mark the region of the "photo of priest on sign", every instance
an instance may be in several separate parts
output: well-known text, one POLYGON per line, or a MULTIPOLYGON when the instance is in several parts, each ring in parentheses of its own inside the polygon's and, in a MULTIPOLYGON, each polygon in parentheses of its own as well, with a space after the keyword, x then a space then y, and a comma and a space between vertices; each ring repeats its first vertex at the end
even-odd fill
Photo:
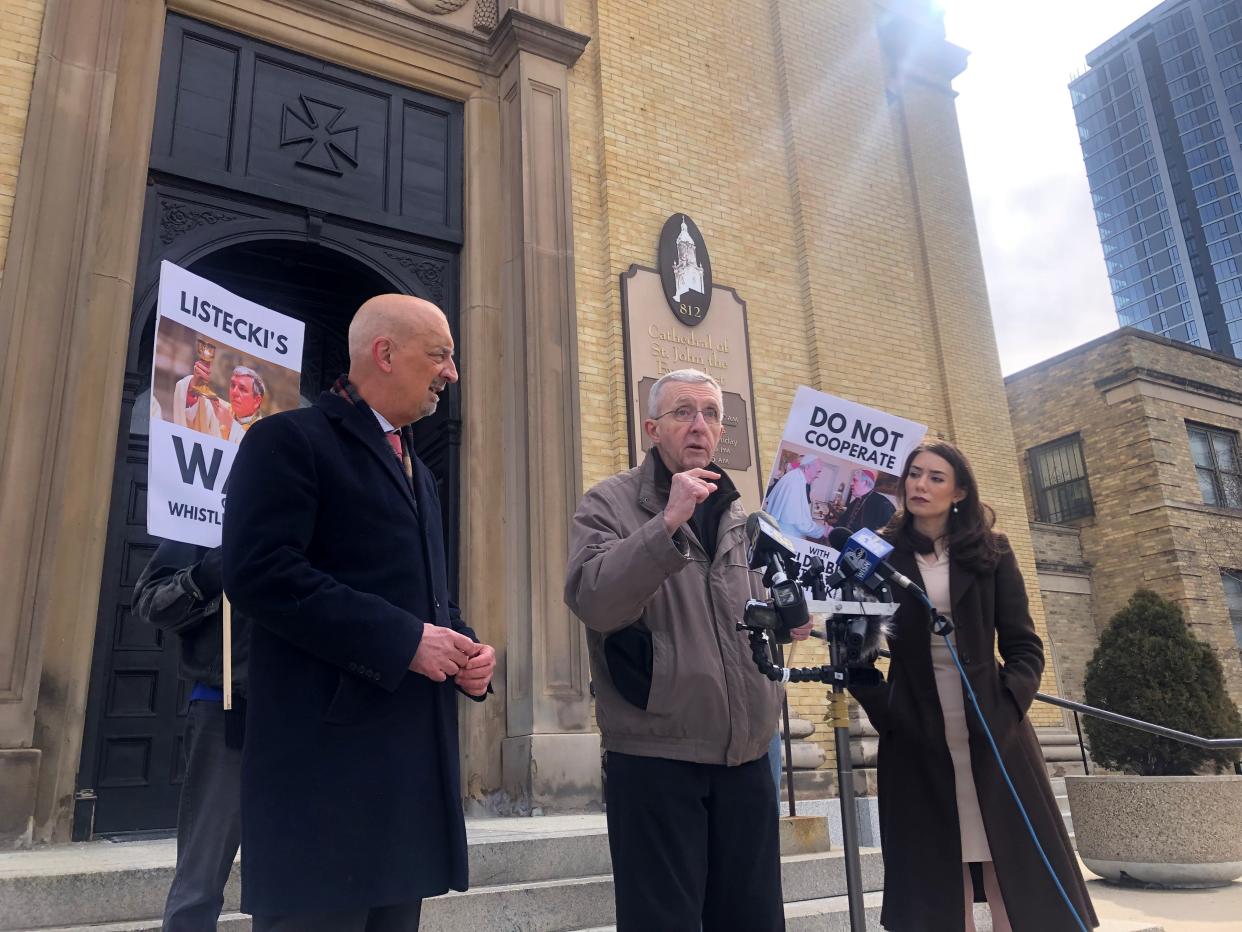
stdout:
POLYGON ((296 371, 263 361, 165 318, 160 320, 157 336, 152 416, 223 441, 239 444, 251 426, 267 414, 297 406, 299 377, 296 371))
POLYGON ((212 362, 217 348, 201 337, 197 341, 198 357, 191 373, 178 381, 174 387, 173 422, 239 444, 249 427, 262 416, 261 409, 266 389, 265 383, 255 368, 242 365, 235 366, 230 377, 227 402, 221 398, 211 386, 212 362))
POLYGON ((850 498, 839 523, 853 532, 864 529, 879 531, 885 527, 896 511, 896 506, 891 497, 880 491, 878 481, 882 476, 895 486, 895 478, 871 468, 860 468, 853 471, 850 483, 850 498))
POLYGON ((785 535, 810 540, 825 540, 832 526, 817 519, 813 511, 811 497, 812 489, 823 472, 823 464, 819 457, 812 454, 803 454, 786 461, 784 474, 774 482, 765 499, 763 510, 775 518, 785 535))

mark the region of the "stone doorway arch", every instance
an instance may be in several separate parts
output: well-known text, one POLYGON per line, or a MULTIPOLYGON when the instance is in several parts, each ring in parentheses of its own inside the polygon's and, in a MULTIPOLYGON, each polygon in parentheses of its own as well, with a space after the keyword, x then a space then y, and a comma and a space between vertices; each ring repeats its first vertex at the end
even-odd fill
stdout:
MULTIPOLYGON (((151 189, 157 226, 146 239, 131 323, 113 479, 113 485, 78 786, 75 822, 79 836, 161 831, 174 827, 183 769, 182 739, 190 685, 178 679, 176 640, 135 617, 130 609, 133 585, 158 541, 146 534, 147 420, 158 273, 161 260, 173 261, 243 297, 302 320, 306 326, 301 395, 307 405, 349 365, 345 336, 352 313, 368 296, 393 291, 415 294, 441 304, 456 332, 457 307, 444 283, 453 281, 453 254, 412 250, 409 244, 333 224, 319 229, 314 243, 308 240, 304 219, 268 210, 265 216, 248 216, 237 203, 229 210, 219 199, 158 184, 151 189)), ((437 478, 443 497, 453 585, 457 577, 457 452, 461 429, 460 403, 453 394, 435 415, 419 425, 416 438, 422 455, 437 478)))

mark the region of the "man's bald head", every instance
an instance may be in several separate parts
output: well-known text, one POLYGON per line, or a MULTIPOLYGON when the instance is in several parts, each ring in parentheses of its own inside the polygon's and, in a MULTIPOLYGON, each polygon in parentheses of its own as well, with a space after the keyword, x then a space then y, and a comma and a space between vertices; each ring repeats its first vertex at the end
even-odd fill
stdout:
POLYGON ((448 329, 447 321, 440 309, 430 302, 413 296, 398 294, 384 294, 370 298, 360 306, 350 324, 348 332, 348 345, 352 375, 355 369, 369 361, 375 341, 382 338, 390 338, 398 342, 416 335, 430 327, 439 324, 448 329))
POLYGON ((439 393, 448 383, 458 381, 453 359, 454 343, 445 314, 431 302, 408 295, 384 294, 369 299, 358 309, 349 328, 350 379, 369 405, 398 427, 435 412, 439 393))

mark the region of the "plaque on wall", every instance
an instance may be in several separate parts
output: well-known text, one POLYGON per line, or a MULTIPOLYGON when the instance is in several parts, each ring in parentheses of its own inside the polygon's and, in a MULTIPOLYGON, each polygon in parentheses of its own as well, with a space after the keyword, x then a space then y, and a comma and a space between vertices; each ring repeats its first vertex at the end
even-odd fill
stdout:
POLYGON ((686 214, 674 214, 665 224, 660 241, 658 270, 633 264, 621 277, 629 433, 631 462, 637 464, 652 445, 643 428, 649 393, 658 378, 671 371, 688 368, 707 372, 721 383, 724 401, 723 423, 725 428, 714 459, 733 479, 747 512, 760 508, 763 478, 760 474, 745 304, 734 289, 713 282, 707 248, 697 227, 686 214))

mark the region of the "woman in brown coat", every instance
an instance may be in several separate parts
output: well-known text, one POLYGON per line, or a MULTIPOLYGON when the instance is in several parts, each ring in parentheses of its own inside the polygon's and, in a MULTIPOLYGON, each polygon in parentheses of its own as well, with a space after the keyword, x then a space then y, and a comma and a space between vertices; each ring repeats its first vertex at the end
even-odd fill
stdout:
MULTIPOLYGON (((900 589, 888 681, 878 688, 853 690, 880 734, 878 777, 885 883, 882 925, 893 932, 973 932, 972 902, 986 895, 996 932, 1077 932, 1082 928, 1050 877, 1000 771, 942 637, 931 633, 926 609, 912 594, 900 589)), ((884 533, 895 548, 889 562, 921 586, 955 628, 951 637, 1009 773, 1044 850, 1079 917, 1090 928, 1098 924, 1048 780, 1040 747, 1026 713, 1039 686, 1044 661, 1042 644, 1034 629, 1023 579, 1005 537, 993 531, 994 513, 980 499, 974 475, 964 455, 947 441, 927 441, 906 461, 899 489, 901 507, 884 533)))

